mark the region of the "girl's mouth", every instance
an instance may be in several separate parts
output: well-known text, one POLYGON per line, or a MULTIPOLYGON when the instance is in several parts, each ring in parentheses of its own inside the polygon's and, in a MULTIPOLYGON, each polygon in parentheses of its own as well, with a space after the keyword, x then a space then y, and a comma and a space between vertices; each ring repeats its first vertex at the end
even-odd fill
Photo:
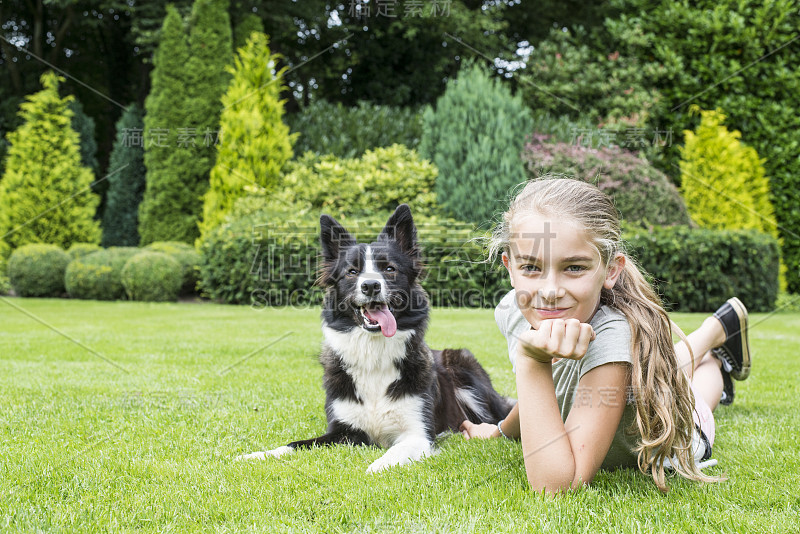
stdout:
POLYGON ((550 319, 551 318, 558 318, 563 315, 567 312, 569 308, 535 308, 537 314, 544 318, 550 319))

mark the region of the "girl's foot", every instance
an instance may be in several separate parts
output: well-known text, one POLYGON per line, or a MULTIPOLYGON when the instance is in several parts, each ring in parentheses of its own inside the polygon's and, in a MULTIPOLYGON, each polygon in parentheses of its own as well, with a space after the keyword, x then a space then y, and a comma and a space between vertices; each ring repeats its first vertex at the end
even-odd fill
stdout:
POLYGON ((726 340, 721 346, 712 349, 712 353, 721 363, 721 371, 723 379, 723 390, 720 404, 729 405, 733 402, 734 394, 734 386, 731 379, 744 380, 749 376, 751 364, 749 345, 748 326, 748 312, 740 300, 734 297, 730 299, 714 313, 714 317, 720 321, 726 334, 726 340))

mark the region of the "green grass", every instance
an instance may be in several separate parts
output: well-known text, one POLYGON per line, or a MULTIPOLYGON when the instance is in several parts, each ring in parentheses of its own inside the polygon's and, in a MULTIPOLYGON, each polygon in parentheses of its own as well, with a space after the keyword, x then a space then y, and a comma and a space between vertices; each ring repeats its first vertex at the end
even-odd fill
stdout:
MULTIPOLYGON (((364 470, 383 452, 379 449, 338 447, 299 452, 287 459, 252 463, 233 463, 233 456, 320 434, 325 430, 321 369, 315 359, 321 340, 317 309, 255 309, 207 304, 160 304, 4 298, 0 303, 0 423, 0 531, 428 532, 788 532, 798 530, 800 473, 798 387, 800 380, 800 313, 752 316, 753 375, 738 386, 735 405, 717 410, 716 473, 727 473, 728 482, 704 485, 672 478, 670 493, 662 496, 648 478, 632 470, 600 473, 592 487, 553 499, 527 491, 519 444, 505 440, 465 441, 459 434, 440 441, 441 454, 419 463, 370 476, 364 470), (8 304, 17 305, 85 346, 75 344, 8 304)), ((466 346, 478 356, 502 393, 514 395, 514 379, 491 310, 434 310, 428 340, 431 347, 466 346)), ((700 325, 703 315, 675 314, 676 321, 687 330, 700 325)))

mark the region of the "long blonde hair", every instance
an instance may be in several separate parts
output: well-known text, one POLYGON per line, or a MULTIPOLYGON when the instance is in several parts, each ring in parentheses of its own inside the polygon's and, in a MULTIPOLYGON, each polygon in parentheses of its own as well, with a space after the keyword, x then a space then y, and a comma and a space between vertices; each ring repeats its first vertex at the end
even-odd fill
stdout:
MULTIPOLYGON (((673 331, 686 342, 684 334, 669 318, 658 295, 644 277, 632 259, 626 255, 624 268, 612 289, 601 289, 600 302, 619 310, 630 324, 632 365, 629 383, 635 395, 636 415, 635 422, 641 441, 637 448, 639 469, 645 473, 649 472, 660 490, 666 491, 664 460, 675 457, 678 461, 673 467, 682 477, 699 481, 715 481, 720 479, 705 475, 696 465, 692 452, 694 398, 688 377, 679 368, 672 338, 673 331)), ((496 258, 499 253, 511 250, 511 223, 517 215, 530 212, 572 220, 583 227, 600 256, 602 265, 607 268, 618 253, 624 253, 618 213, 611 199, 596 187, 580 180, 546 177, 529 182, 513 199, 508 210, 494 230, 489 245, 489 258, 496 258)))

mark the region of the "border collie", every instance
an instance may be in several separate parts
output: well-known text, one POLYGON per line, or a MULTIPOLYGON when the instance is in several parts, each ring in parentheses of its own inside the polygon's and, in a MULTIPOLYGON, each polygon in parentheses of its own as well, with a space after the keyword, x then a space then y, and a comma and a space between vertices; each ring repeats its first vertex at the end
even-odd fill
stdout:
POLYGON ((338 444, 382 446, 389 449, 367 469, 369 473, 418 460, 434 453, 434 439, 439 433, 458 430, 463 421, 496 423, 507 415, 514 403, 493 390, 489 376, 467 349, 432 350, 423 342, 429 315, 429 300, 419 281, 423 265, 410 208, 404 204, 398 207, 374 243, 359 245, 346 229, 330 216, 321 215, 322 268, 319 281, 326 290, 322 315, 323 347, 319 359, 324 369, 323 381, 326 394, 327 433, 315 438, 293 442, 273 450, 242 455, 237 459, 263 459, 270 456, 278 457, 300 448, 338 444))

